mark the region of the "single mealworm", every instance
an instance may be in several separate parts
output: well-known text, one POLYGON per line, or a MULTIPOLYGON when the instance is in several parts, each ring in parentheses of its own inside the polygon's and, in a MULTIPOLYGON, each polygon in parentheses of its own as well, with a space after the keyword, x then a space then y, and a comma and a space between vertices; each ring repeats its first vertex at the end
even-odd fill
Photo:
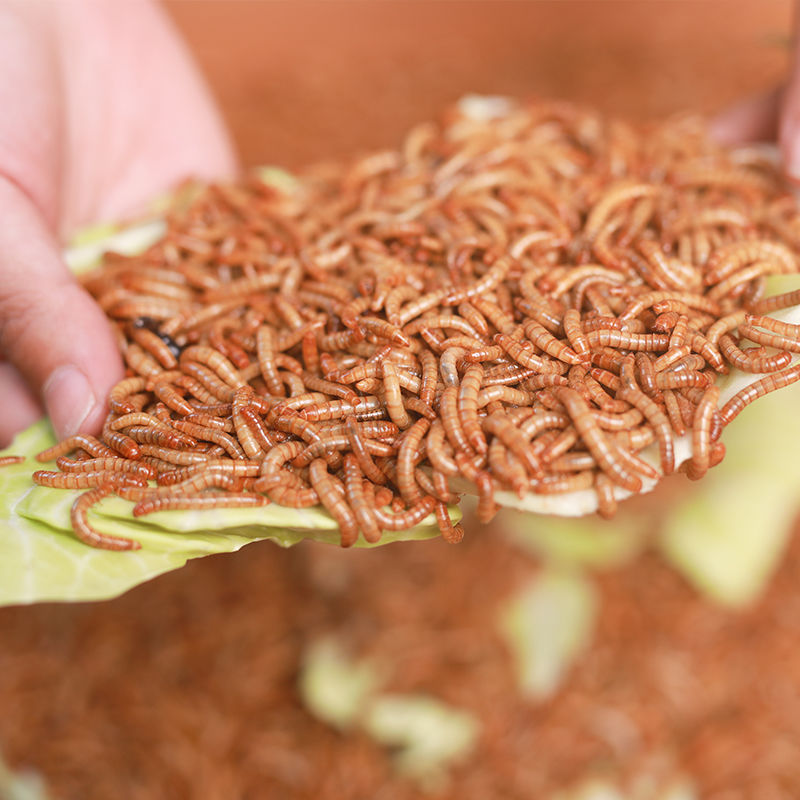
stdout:
POLYGON ((719 341, 719 347, 722 354, 733 366, 745 372, 759 373, 775 372, 789 365, 792 359, 791 354, 785 350, 771 355, 758 354, 741 350, 729 334, 723 334, 719 341))
POLYGON ((66 489, 75 489, 96 488, 102 486, 112 486, 123 485, 143 487, 147 485, 147 478, 131 473, 104 470, 81 472, 63 472, 39 470, 33 473, 32 478, 37 485, 66 489))
POLYGON ((92 458, 80 461, 68 458, 64 455, 56 459, 56 464, 60 470, 67 473, 98 472, 125 472, 149 479, 155 479, 156 471, 150 466, 139 461, 130 460, 118 457, 114 458, 92 458))
POLYGON ((468 453, 474 452, 462 426, 458 408, 458 388, 454 386, 447 386, 440 397, 438 411, 447 436, 455 451, 463 450, 468 453))
MULTIPOLYGON (((794 338, 778 333, 761 331, 753 325, 746 323, 739 325, 739 331, 740 335, 760 345, 795 353, 800 353, 800 338, 794 338)), ((800 326, 796 326, 800 331, 800 326)))
POLYGON ((398 378, 398 372, 393 362, 384 359, 382 366, 383 383, 385 396, 385 405, 390 418, 400 429, 408 428, 411 423, 411 420, 405 409, 400 385, 398 378))
POLYGON ((140 500, 133 508, 133 516, 138 517, 161 511, 178 510, 211 510, 225 508, 241 508, 261 506, 266 505, 269 500, 261 495, 250 493, 241 494, 227 493, 215 493, 207 495, 179 496, 156 497, 151 499, 140 500))
POLYGON ((119 454, 92 436, 82 434, 78 434, 67 438, 53 446, 37 454, 36 459, 41 462, 53 461, 60 456, 64 456, 75 450, 83 450, 91 456, 97 458, 118 458, 119 454))
POLYGON ((70 516, 72 527, 78 539, 89 546, 116 551, 137 550, 141 548, 140 543, 131 539, 104 534, 91 526, 88 521, 88 512, 91 507, 111 493, 113 489, 111 485, 107 484, 96 488, 92 489, 78 496, 72 504, 70 516))
POLYGON ((489 449, 478 418, 478 395, 482 382, 484 369, 480 364, 473 364, 467 368, 462 378, 458 393, 458 411, 461 421, 461 425, 467 440, 474 451, 480 453, 484 453, 489 449))
POLYGON ((309 480, 317 493, 322 504, 338 524, 340 532, 340 543, 342 547, 352 546, 358 538, 358 523, 352 509, 345 498, 345 489, 342 483, 335 477, 329 474, 324 459, 313 459, 309 465, 309 480))
POLYGON ((110 410, 116 414, 125 414, 135 412, 134 408, 127 399, 132 395, 142 391, 146 385, 146 378, 139 376, 122 379, 112 389, 109 396, 110 410))
POLYGON ((567 365, 563 362, 547 359, 536 354, 533 346, 529 343, 520 341, 506 334, 497 334, 493 339, 513 360, 525 367, 530 368, 539 373, 552 373, 563 374, 567 369, 567 365))
POLYGON ((642 485, 641 479, 622 465, 617 454, 619 450, 602 432, 589 407, 577 391, 569 388, 557 387, 552 390, 558 399, 565 407, 576 429, 599 465, 613 482, 633 492, 640 492, 642 485))
POLYGON ((131 331, 131 336, 136 343, 154 358, 158 361, 161 366, 166 369, 172 369, 176 367, 178 362, 173 352, 165 341, 155 333, 145 328, 138 328, 134 327, 131 331))
POLYGON ((687 476, 694 481, 703 477, 709 468, 710 462, 711 432, 712 419, 717 410, 717 404, 719 397, 719 387, 711 386, 706 390, 701 401, 696 408, 692 428, 692 455, 687 468, 687 476))
POLYGON ((447 452, 449 446, 445 439, 445 430, 440 417, 432 421, 427 437, 425 441, 426 445, 426 452, 428 459, 436 470, 446 475, 451 476, 458 474, 458 468, 450 453, 447 452))
MULTIPOLYGON (((430 422, 426 418, 421 418, 406 431, 398 452, 396 460, 397 466, 397 485, 403 499, 410 505, 416 505, 422 498, 414 476, 414 471, 418 458, 418 451, 423 439, 431 426, 430 422)), ((456 391, 454 386, 452 391, 456 391)))
POLYGON ((449 515, 448 509, 446 504, 441 502, 436 502, 434 509, 440 532, 447 543, 452 544, 458 544, 463 538, 464 532, 461 524, 453 525, 449 515))
POLYGON ((347 454, 344 459, 344 476, 346 497, 349 505, 367 542, 374 543, 380 540, 381 531, 376 518, 364 490, 362 475, 357 458, 352 454, 347 454))
POLYGON ((597 497, 598 505, 597 514, 604 519, 611 519, 615 515, 617 507, 617 503, 612 482, 604 472, 597 472, 594 479, 594 486, 597 497))
POLYGON ((580 363, 584 363, 590 360, 590 346, 583 331, 581 323, 581 313, 576 309, 570 308, 565 311, 563 321, 563 326, 564 332, 575 354, 578 356, 580 363))
POLYGON ((786 369, 777 372, 771 373, 747 386, 728 400, 720 411, 720 419, 723 426, 728 424, 750 403, 766 394, 789 385, 800 379, 800 361, 786 369))
POLYGON ((358 462, 360 468, 368 479, 376 484, 382 485, 386 483, 386 476, 376 465, 369 451, 368 447, 361 434, 361 430, 355 418, 351 416, 346 419, 346 434, 352 451, 358 462))
POLYGON ((764 298, 752 304, 749 310, 753 314, 761 315, 800 304, 800 288, 789 292, 764 298))

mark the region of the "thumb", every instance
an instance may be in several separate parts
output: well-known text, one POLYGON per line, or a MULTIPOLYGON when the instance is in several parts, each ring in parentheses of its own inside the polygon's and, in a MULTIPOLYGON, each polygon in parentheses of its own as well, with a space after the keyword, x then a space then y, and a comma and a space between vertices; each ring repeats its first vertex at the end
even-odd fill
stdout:
POLYGON ((82 431, 97 431, 105 414, 107 392, 123 371, 110 324, 94 301, 76 282, 62 261, 58 244, 27 195, 12 183, 0 179, 0 351, 19 371, 42 401, 58 436, 63 437, 82 431))

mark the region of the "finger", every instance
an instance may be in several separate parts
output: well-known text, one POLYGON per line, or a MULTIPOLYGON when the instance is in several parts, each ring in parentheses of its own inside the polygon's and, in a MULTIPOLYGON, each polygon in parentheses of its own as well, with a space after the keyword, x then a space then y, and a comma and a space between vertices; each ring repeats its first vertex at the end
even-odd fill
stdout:
POLYGON ((232 177, 238 169, 230 138, 208 89, 187 48, 160 4, 149 0, 134 4, 109 3, 105 0, 88 0, 78 4, 53 3, 62 57, 69 66, 64 75, 74 112, 69 118, 66 132, 67 174, 61 229, 64 234, 95 220, 117 220, 143 211, 159 194, 173 190, 178 183, 188 178, 207 180, 232 177), (143 58, 141 42, 147 42, 148 57, 143 58), (99 73, 96 64, 108 65, 99 73))
POLYGON ((105 414, 107 393, 112 385, 122 374, 122 365, 108 321, 89 295, 79 287, 61 260, 58 246, 28 197, 10 181, 0 178, 0 319, 0 350, 24 377, 35 394, 42 399, 57 434, 62 437, 76 432, 97 430, 105 414))
POLYGON ((0 397, 2 397, 2 414, 0 414, 0 447, 5 447, 9 444, 16 433, 25 429, 43 416, 44 412, 41 406, 22 376, 14 366, 8 362, 0 362, 0 397))
POLYGON ((777 137, 779 113, 784 90, 781 86, 772 91, 750 97, 726 109, 712 121, 711 130, 715 138, 723 144, 735 144, 764 141, 774 141, 777 137))

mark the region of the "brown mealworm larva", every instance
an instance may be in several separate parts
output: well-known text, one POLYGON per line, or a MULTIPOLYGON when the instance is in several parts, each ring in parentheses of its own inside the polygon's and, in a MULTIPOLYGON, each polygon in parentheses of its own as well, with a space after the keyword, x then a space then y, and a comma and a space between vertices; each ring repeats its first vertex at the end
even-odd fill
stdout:
MULTIPOLYGON (((794 338, 778 333, 761 331, 753 325, 746 323, 742 323, 739 327, 739 331, 740 335, 760 345, 795 353, 800 353, 800 339, 794 338)), ((800 331, 800 326, 796 326, 800 331)))
POLYGON ((733 366, 745 372, 760 373, 775 372, 787 366, 792 360, 791 354, 785 350, 771 355, 750 352, 740 349, 732 337, 728 334, 723 334, 719 340, 719 347, 722 354, 733 366))
POLYGON ((580 311, 570 308, 565 311, 563 321, 564 332, 574 352, 578 357, 581 363, 587 362, 590 358, 590 345, 583 332, 581 324, 581 318, 580 311))
POLYGON ((93 547, 117 551, 136 550, 141 548, 140 543, 131 539, 103 534, 92 527, 88 521, 88 510, 94 505, 112 492, 112 486, 108 484, 92 489, 78 496, 72 505, 70 515, 72 527, 78 539, 93 547))
POLYGON ((431 424, 426 440, 426 452, 428 459, 436 470, 446 475, 451 476, 458 474, 458 467, 450 454, 446 452, 448 446, 445 439, 446 433, 441 418, 436 418, 431 424))
POLYGON ((687 474, 690 479, 697 480, 703 477, 709 468, 710 462, 711 430, 712 418, 717 409, 717 404, 719 397, 719 387, 711 386, 706 390, 701 401, 696 408, 692 428, 692 455, 687 468, 687 474))
POLYGON ((39 470, 33 473, 32 479, 37 485, 67 489, 80 489, 122 485, 137 486, 147 486, 147 478, 131 473, 105 470, 80 472, 69 472, 65 473, 54 471, 39 470))
POLYGON ((92 458, 80 461, 69 458, 65 456, 61 456, 56 459, 56 464, 61 471, 66 473, 77 472, 127 472, 148 479, 153 479, 157 476, 155 470, 149 465, 143 464, 139 461, 130 460, 118 457, 114 458, 92 458))
POLYGON ((41 462, 51 461, 77 450, 82 450, 91 456, 97 458, 118 458, 119 454, 92 436, 82 434, 78 434, 63 440, 55 445, 37 454, 36 459, 41 462))
POLYGON ((362 474, 357 458, 352 454, 347 454, 344 459, 344 473, 346 497, 366 541, 372 543, 379 541, 381 533, 379 525, 365 494, 362 479, 362 474))
POLYGON ((642 486, 641 479, 619 463, 618 448, 609 441, 598 425, 588 405, 577 391, 569 388, 557 387, 553 389, 558 399, 565 407, 576 429, 599 465, 613 482, 633 492, 639 492, 642 486))
POLYGON ((800 361, 786 369, 771 373, 747 386, 727 401, 720 411, 720 418, 722 425, 727 425, 750 403, 766 394, 789 385, 800 379, 800 361))
POLYGON ((488 446, 479 421, 477 412, 478 408, 478 395, 482 382, 484 370, 480 364, 473 364, 467 368, 462 378, 458 395, 458 409, 461 420, 461 425, 467 440, 474 451, 478 453, 486 453, 488 446))
POLYGON ((451 544, 455 544, 459 542, 463 539, 464 532, 461 524, 453 525, 446 504, 441 502, 436 502, 434 509, 440 532, 447 543, 451 544))
POLYGON ((614 487, 612 482, 604 472, 597 472, 594 481, 594 487, 597 495, 598 507, 597 514, 605 519, 610 519, 614 517, 617 507, 617 502, 614 493, 614 487))
POLYGON ((404 407, 400 384, 397 369, 391 361, 385 360, 382 363, 383 384, 384 386, 386 409, 391 420, 401 429, 405 429, 411 424, 411 420, 404 407))
MULTIPOLYGON (((416 505, 422 498, 414 476, 414 469, 416 465, 418 451, 421 443, 432 424, 426 419, 422 417, 408 429, 405 434, 397 454, 397 472, 396 476, 398 488, 403 499, 410 505, 416 505)), ((451 387, 455 393, 455 387, 451 387)))
POLYGON ((563 374, 567 369, 567 364, 537 355, 532 345, 513 338, 506 334, 497 334, 493 339, 513 360, 525 367, 533 369, 536 373, 552 373, 563 374))
POLYGON ((227 508, 241 508, 262 506, 267 504, 267 498, 260 495, 251 493, 241 494, 216 492, 208 495, 174 496, 158 497, 138 501, 132 512, 134 516, 138 517, 161 511, 178 510, 209 510, 227 508))
POLYGON ((327 466, 323 459, 313 459, 309 465, 309 478, 312 486, 316 491, 322 504, 336 521, 340 531, 340 543, 342 547, 352 546, 358 538, 358 523, 352 509, 345 498, 345 488, 339 480, 328 473, 327 466))
POLYGON ((789 292, 761 299, 751 305, 750 310, 751 313, 761 315, 800 304, 800 288, 789 292))

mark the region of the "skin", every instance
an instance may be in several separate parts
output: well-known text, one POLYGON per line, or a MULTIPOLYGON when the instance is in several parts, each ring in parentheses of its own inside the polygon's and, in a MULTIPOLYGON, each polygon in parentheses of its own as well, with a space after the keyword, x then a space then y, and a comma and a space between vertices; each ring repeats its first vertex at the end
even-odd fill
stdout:
POLYGON ((186 177, 216 178, 235 174, 236 163, 229 139, 204 83, 165 13, 152 0, 132 0, 122 3, 93 0, 0 0, 0 105, 14 112, 0 115, 0 325, 0 396, 4 405, 0 421, 0 444, 47 411, 59 436, 98 431, 104 417, 108 390, 123 374, 122 364, 103 313, 71 277, 60 257, 62 243, 78 228, 97 221, 121 219, 141 213, 155 196, 168 190, 186 177))

